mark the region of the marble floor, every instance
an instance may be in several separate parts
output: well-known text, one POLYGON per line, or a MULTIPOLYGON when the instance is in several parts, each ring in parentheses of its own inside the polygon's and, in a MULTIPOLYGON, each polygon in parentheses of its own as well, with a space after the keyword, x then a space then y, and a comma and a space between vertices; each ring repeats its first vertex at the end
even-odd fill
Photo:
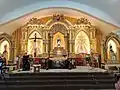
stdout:
MULTIPOLYGON (((77 66, 76 69, 70 69, 72 70, 66 69, 47 69, 49 70, 44 69, 40 69, 40 72, 106 72, 107 70, 102 69, 98 68, 94 68, 85 66, 77 66)), ((32 67, 30 71, 24 71, 20 70, 19 71, 17 70, 11 72, 13 73, 26 73, 31 72, 32 73, 34 71, 32 67)))

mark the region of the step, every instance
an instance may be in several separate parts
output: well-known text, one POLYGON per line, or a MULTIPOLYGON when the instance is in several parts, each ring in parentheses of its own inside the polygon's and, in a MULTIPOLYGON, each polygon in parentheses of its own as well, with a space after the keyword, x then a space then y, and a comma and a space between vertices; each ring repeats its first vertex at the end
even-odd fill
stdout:
POLYGON ((112 80, 18 80, 14 81, 0 81, 0 85, 3 85, 7 83, 9 85, 46 85, 51 84, 49 85, 56 84, 64 84, 62 85, 67 84, 112 84, 116 81, 112 80))
POLYGON ((112 76, 106 76, 108 77, 104 76, 98 76, 96 77, 92 76, 94 77, 88 76, 13 76, 6 79, 11 80, 39 80, 37 79, 42 80, 49 80, 54 79, 52 80, 59 79, 73 79, 71 80, 75 79, 79 80, 78 79, 84 80, 85 79, 90 80, 95 79, 99 80, 100 79, 114 79, 114 77, 112 76))
POLYGON ((0 84, 0 89, 4 89, 5 90, 4 88, 7 88, 5 87, 9 88, 9 90, 17 89, 17 90, 21 89, 25 89, 30 90, 28 89, 33 90, 37 89, 35 90, 39 89, 43 90, 47 89, 51 90, 52 88, 57 89, 57 90, 61 88, 62 90, 62 88, 65 89, 69 90, 69 89, 73 90, 77 90, 78 88, 78 90, 83 89, 94 89, 92 88, 97 89, 105 89, 109 90, 110 89, 114 89, 114 87, 115 89, 114 84, 101 84, 97 85, 91 84, 80 84, 72 85, 74 84, 70 84, 68 85, 17 85, 19 86, 13 85, 9 85, 5 86, 7 85, 1 86, 0 84))
POLYGON ((49 74, 49 76, 53 75, 57 76, 58 75, 62 75, 62 76, 66 75, 64 76, 69 75, 73 75, 71 76, 75 75, 79 75, 88 76, 94 75, 97 76, 108 75, 106 76, 111 75, 113 75, 111 73, 107 73, 97 72, 87 72, 89 73, 83 72, 85 73, 81 72, 41 72, 37 73, 17 73, 13 74, 13 73, 8 75, 13 76, 27 76, 30 75, 30 76, 34 75, 32 76, 37 75, 35 76, 39 75, 40 77, 40 75, 44 76, 48 76, 49 74))

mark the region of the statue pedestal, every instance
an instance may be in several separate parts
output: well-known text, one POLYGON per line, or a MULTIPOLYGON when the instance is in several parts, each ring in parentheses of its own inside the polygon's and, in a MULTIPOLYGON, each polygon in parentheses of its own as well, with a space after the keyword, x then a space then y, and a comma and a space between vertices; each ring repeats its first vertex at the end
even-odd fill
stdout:
POLYGON ((62 56, 67 54, 65 49, 62 47, 55 47, 53 50, 54 57, 58 57, 61 56, 64 57, 62 56))

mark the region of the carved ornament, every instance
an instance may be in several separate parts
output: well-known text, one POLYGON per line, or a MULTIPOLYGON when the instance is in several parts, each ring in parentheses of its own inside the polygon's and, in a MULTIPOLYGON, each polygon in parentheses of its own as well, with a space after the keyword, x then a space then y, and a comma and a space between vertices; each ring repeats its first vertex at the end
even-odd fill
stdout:
POLYGON ((54 21, 60 21, 64 20, 64 15, 62 14, 58 15, 60 14, 54 14, 52 18, 54 21))
POLYGON ((81 19, 77 19, 76 24, 86 24, 91 25, 91 23, 87 20, 89 19, 83 18, 79 18, 81 19))
POLYGON ((27 24, 32 24, 30 25, 37 24, 39 25, 42 24, 41 20, 36 18, 31 18, 27 24))

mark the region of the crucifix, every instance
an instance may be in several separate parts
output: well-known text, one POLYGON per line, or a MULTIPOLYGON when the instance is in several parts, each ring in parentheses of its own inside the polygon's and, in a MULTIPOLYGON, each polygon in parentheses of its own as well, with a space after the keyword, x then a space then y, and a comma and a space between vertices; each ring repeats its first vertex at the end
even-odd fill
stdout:
POLYGON ((35 38, 30 38, 28 39, 33 39, 34 41, 34 56, 35 58, 37 54, 37 50, 36 43, 37 39, 43 39, 41 38, 37 38, 37 34, 35 32, 34 37, 35 38))

